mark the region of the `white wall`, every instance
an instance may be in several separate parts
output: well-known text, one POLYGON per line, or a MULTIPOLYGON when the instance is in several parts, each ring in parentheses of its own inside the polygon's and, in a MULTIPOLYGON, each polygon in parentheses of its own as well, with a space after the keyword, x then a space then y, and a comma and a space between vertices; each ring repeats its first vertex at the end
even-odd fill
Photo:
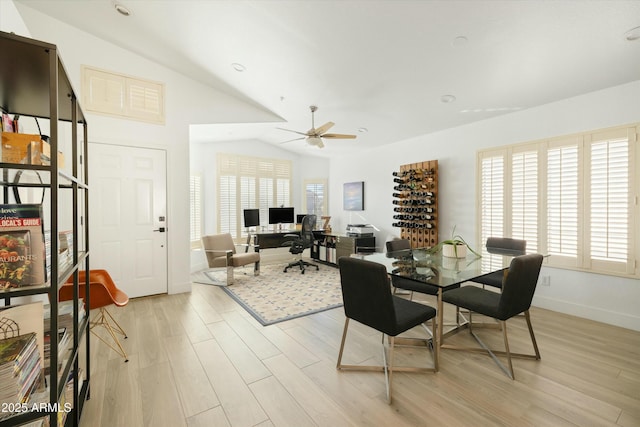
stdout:
POLYGON ((35 38, 56 44, 76 92, 80 93, 80 75, 81 65, 88 65, 129 75, 164 82, 166 91, 166 125, 155 125, 86 113, 90 141, 103 143, 155 148, 166 150, 168 159, 167 190, 168 209, 167 216, 169 270, 168 275, 169 293, 190 291, 189 202, 188 182, 189 172, 189 124, 194 123, 216 123, 272 121, 277 118, 271 114, 244 103, 130 52, 90 35, 24 6, 19 7, 19 15, 11 0, 1 0, 0 30, 35 38))
MULTIPOLYGON (((370 151, 359 153, 357 162, 353 162, 353 157, 332 159, 330 192, 334 230, 343 230, 350 220, 350 213, 341 211, 342 183, 352 181, 365 181, 365 211, 361 214, 382 231, 376 233, 378 246, 382 247, 387 236, 399 234, 399 230, 391 227, 393 212, 392 195, 393 189, 392 172, 404 164, 437 159, 439 171, 439 238, 446 238, 454 226, 474 247, 478 247, 476 208, 476 156, 479 149, 517 143, 631 123, 640 122, 640 80, 631 83, 456 128, 414 138, 370 151)), ((538 286, 533 303, 538 306, 633 329, 640 330, 640 280, 614 277, 544 267, 542 274, 550 275, 551 287, 538 286)))
MULTIPOLYGON (((403 164, 434 159, 439 161, 440 229, 441 237, 447 236, 453 226, 477 247, 475 170, 477 150, 485 148, 590 130, 640 121, 640 81, 480 122, 399 142, 379 149, 359 153, 357 162, 353 157, 330 159, 330 213, 334 230, 343 230, 349 222, 370 222, 377 226, 378 247, 382 247, 387 236, 399 234, 391 225, 393 212, 391 172, 403 164), (342 212, 342 182, 365 180, 366 210, 360 213, 342 212)), ((190 254, 188 230, 189 123, 221 123, 269 121, 277 118, 122 49, 22 6, 19 15, 11 0, 0 0, 0 30, 38 38, 58 45, 76 91, 80 88, 80 65, 85 64, 136 76, 165 82, 167 91, 167 122, 165 126, 151 125, 88 114, 90 141, 167 149, 168 159, 168 217, 170 269, 169 273, 170 293, 189 290, 190 254)), ((640 315, 637 303, 640 299, 640 284, 638 280, 546 268, 543 273, 551 276, 551 287, 538 287, 534 301, 536 305, 625 327, 640 330, 640 315)), ((306 171, 319 166, 318 160, 303 159, 296 161, 296 168, 306 171)))
MULTIPOLYGON (((303 208, 303 183, 305 179, 329 179, 329 160, 325 158, 307 156, 303 156, 260 141, 253 140, 220 142, 215 143, 209 142, 191 143, 191 173, 199 173, 203 178, 203 196, 204 234, 212 234, 217 232, 216 167, 216 153, 230 153, 258 157, 291 160, 293 169, 292 182, 293 205, 296 212, 301 213, 303 208)), ((191 260, 191 270, 196 271, 206 267, 206 260, 201 250, 193 250, 191 260)), ((262 253, 263 259, 273 255, 276 260, 281 254, 271 250, 262 253)))

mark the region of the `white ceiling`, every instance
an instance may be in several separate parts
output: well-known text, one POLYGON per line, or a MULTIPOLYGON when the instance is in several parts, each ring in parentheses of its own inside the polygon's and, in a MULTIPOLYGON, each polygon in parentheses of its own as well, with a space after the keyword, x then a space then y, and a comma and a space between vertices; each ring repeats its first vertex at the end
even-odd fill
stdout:
POLYGON ((275 128, 279 126, 306 132, 311 126, 309 105, 318 105, 316 127, 330 120, 336 123, 330 132, 358 134, 357 140, 325 140, 326 149, 309 148, 302 140, 279 146, 316 155, 340 155, 352 148, 373 147, 539 105, 640 79, 640 40, 627 41, 624 33, 640 25, 640 1, 483 1, 323 0, 317 1, 121 0, 132 13, 128 18, 117 14, 112 0, 15 0, 19 10, 24 4, 223 91, 248 100, 284 119, 286 123, 199 126, 192 135, 197 140, 229 140, 254 138, 275 144, 297 136, 275 128), (455 95, 455 102, 441 103, 442 95, 455 95), (247 70, 237 73, 230 64, 242 63, 247 70), (359 133, 358 128, 367 128, 369 132, 359 133))

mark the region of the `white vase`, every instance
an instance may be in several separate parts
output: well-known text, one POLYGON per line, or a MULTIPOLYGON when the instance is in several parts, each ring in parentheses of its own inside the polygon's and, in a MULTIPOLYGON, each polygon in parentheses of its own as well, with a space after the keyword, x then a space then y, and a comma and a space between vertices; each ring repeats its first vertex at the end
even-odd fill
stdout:
POLYGON ((463 244, 456 244, 458 245, 450 244, 444 244, 442 247, 442 253, 444 257, 457 258, 466 258, 467 254, 467 246, 463 244))

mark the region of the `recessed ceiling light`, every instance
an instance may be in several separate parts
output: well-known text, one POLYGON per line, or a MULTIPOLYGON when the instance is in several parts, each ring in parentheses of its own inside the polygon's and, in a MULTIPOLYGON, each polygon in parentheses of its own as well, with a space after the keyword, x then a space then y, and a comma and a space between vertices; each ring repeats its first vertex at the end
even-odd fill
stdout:
POLYGON ((369 132, 368 131, 368 129, 364 127, 360 127, 359 129, 358 127, 358 132, 363 133, 369 132))
POLYGON ((441 102, 446 103, 450 103, 455 101, 456 99, 457 98, 453 95, 443 95, 441 98, 441 102))
POLYGON ((124 5, 117 3, 115 3, 114 6, 115 10, 119 13, 124 16, 129 16, 131 15, 131 11, 126 7, 124 5))
POLYGON ((242 72, 246 70, 246 67, 243 65, 239 63, 232 63, 231 65, 235 71, 240 72, 242 72))
POLYGON ((627 31, 624 35, 626 40, 629 41, 634 41, 640 39, 640 26, 627 31))
POLYGON ((463 36, 456 36, 452 42, 452 45, 455 47, 460 47, 466 44, 467 44, 468 41, 467 37, 463 36))

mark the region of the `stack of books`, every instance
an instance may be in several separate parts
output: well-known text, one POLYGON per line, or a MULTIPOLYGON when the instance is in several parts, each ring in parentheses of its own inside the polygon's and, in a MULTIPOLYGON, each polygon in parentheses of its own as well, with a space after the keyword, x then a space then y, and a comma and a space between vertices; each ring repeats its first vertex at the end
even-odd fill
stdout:
MULTIPOLYGON (((35 332, 5 339, 0 341, 0 400, 4 409, 5 404, 27 403, 33 391, 37 388, 41 378, 41 367, 40 356, 37 344, 35 332)), ((12 415, 11 411, 0 412, 0 419, 12 415)))

